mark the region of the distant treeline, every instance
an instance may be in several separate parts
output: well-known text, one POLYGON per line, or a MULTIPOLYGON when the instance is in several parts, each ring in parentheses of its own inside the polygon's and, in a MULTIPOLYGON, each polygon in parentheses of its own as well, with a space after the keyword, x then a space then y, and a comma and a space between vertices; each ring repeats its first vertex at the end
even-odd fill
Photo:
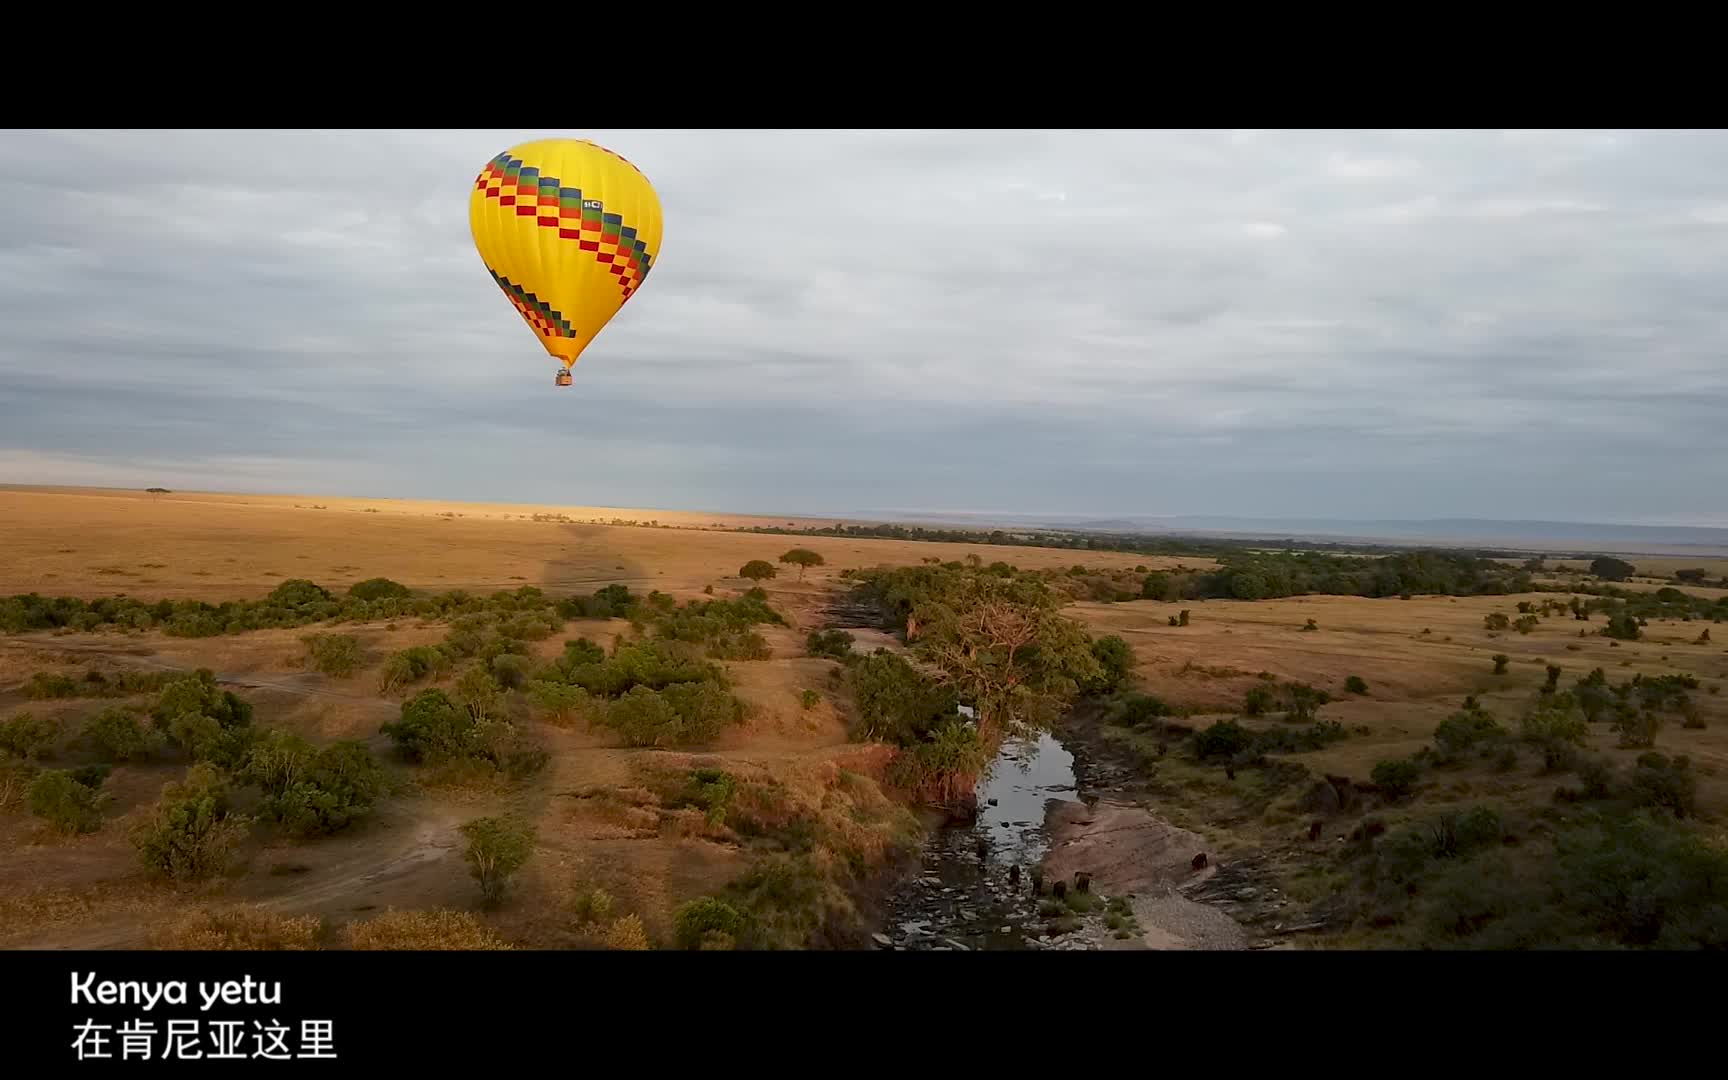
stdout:
MULTIPOLYGON (((1234 553, 1263 551, 1355 553, 1367 555, 1407 552, 1409 545, 1292 538, 1232 538, 1157 536, 1135 533, 1047 530, 977 530, 881 524, 851 525, 838 523, 831 526, 740 526, 727 531, 780 535, 886 539, 943 543, 1033 547, 1159 555, 1221 556, 1234 553)), ((1529 557, 1528 551, 1493 548, 1454 547, 1425 550, 1480 559, 1520 559, 1529 557)), ((1586 560, 1595 557, 1587 552, 1549 552, 1536 560, 1586 560)))
POLYGON ((413 617, 443 620, 480 613, 531 613, 552 607, 565 619, 622 615, 630 600, 623 586, 610 586, 588 596, 573 596, 554 600, 532 585, 482 596, 459 590, 418 597, 403 584, 377 577, 352 586, 340 596, 311 581, 297 578, 284 581, 265 598, 212 604, 195 600, 160 600, 152 602, 121 596, 86 601, 76 597, 45 597, 32 593, 0 599, 0 632, 14 633, 66 628, 77 631, 159 628, 173 637, 208 637, 261 629, 298 627, 324 621, 355 622, 413 617))
POLYGON ((1670 587, 1651 591, 1626 590, 1607 584, 1577 582, 1558 585, 1534 581, 1528 569, 1489 559, 1462 554, 1426 551, 1401 553, 1377 558, 1343 557, 1314 552, 1224 555, 1219 570, 1151 571, 1142 578, 1141 597, 1162 600, 1236 599, 1251 600, 1318 594, 1377 598, 1425 595, 1472 596, 1546 592, 1598 596, 1585 609, 1616 612, 1623 609, 1644 618, 1728 617, 1728 597, 1711 600, 1670 587))
POLYGON ((1534 591, 1530 572, 1505 563, 1466 554, 1422 551, 1400 553, 1377 558, 1344 557, 1315 552, 1264 554, 1235 553, 1220 557, 1221 567, 1214 571, 1153 571, 1144 578, 1143 596, 1163 600, 1226 598, 1252 600, 1314 594, 1377 597, 1428 595, 1493 595, 1534 591))

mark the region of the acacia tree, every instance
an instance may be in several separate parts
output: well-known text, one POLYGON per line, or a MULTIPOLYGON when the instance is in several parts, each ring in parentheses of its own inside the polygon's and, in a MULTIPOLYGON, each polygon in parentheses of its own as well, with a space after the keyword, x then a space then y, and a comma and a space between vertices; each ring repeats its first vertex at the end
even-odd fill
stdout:
POLYGON ((777 577, 777 570, 772 564, 764 560, 751 560, 742 567, 739 572, 740 577, 754 581, 760 581, 777 577))
POLYGON ((912 615, 921 629, 915 654, 940 672, 940 679, 976 708, 979 733, 988 743, 1046 728, 1083 685, 1099 680, 1104 672, 1081 625, 1058 612, 1064 600, 1041 581, 969 574, 942 595, 919 604, 912 615))
POLYGON ((815 566, 821 566, 825 564, 824 558, 818 553, 809 549, 799 547, 791 549, 778 558, 780 562, 799 566, 799 581, 803 580, 806 569, 815 566))
POLYGON ((1604 580, 1613 581, 1625 581, 1636 572, 1633 564, 1613 557, 1604 556, 1593 559, 1589 568, 1591 573, 1604 580))

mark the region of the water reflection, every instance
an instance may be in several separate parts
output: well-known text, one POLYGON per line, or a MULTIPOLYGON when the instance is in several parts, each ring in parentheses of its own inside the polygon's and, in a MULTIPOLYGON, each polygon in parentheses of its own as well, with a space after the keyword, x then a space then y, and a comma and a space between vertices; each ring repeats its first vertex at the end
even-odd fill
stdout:
POLYGON ((1041 859, 1049 844, 1042 828, 1050 801, 1078 802, 1073 755, 1048 733, 1041 733, 1035 738, 1006 744, 980 787, 980 812, 975 828, 988 839, 998 861, 1030 865, 1041 859))

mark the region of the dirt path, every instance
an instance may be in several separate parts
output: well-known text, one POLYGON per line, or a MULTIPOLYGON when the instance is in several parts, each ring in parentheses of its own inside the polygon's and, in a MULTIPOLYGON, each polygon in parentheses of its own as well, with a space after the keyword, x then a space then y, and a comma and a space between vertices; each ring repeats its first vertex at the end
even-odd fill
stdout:
MULTIPOLYGON (((322 677, 313 671, 274 677, 246 673, 214 672, 217 683, 247 689, 272 690, 296 695, 381 705, 393 711, 398 705, 374 695, 341 691, 322 685, 322 677)), ((199 666, 161 660, 153 649, 135 645, 107 645, 85 642, 55 642, 49 647, 40 642, 12 639, 0 643, 10 649, 38 650, 48 648, 56 652, 81 654, 91 658, 115 661, 123 665, 153 670, 193 673, 199 666)))
MULTIPOLYGON (((358 839, 346 836, 340 843, 257 853, 254 865, 290 867, 292 874, 252 873, 219 895, 196 899, 164 893, 163 906, 188 910, 246 902, 286 915, 316 914, 339 917, 396 907, 409 908, 468 903, 473 888, 460 854, 458 826, 467 815, 457 808, 423 804, 393 806, 358 839)), ((71 931, 59 928, 8 944, 11 949, 89 950, 150 948, 151 924, 129 912, 100 919, 71 931)))

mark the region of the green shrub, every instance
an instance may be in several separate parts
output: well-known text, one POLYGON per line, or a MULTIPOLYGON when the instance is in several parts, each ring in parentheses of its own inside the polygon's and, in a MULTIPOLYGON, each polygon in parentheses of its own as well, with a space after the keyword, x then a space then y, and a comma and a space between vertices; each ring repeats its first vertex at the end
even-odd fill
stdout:
POLYGON ((1648 752, 1640 755, 1627 783, 1628 794, 1635 805, 1665 810, 1680 818, 1691 816, 1696 812, 1696 778, 1690 767, 1689 759, 1683 755, 1670 759, 1659 753, 1648 752))
POLYGON ((681 801, 685 804, 701 807, 710 826, 723 824, 737 788, 736 778, 720 769, 705 768, 692 771, 689 789, 681 801))
POLYGON ((1413 792, 1420 779, 1420 767, 1417 762, 1407 759, 1382 760, 1373 767, 1371 779, 1388 798, 1395 801, 1406 797, 1413 792))
POLYGON ((1449 762, 1473 747, 1483 744, 1491 744, 1505 737, 1508 733, 1491 714, 1472 701, 1466 708, 1452 714, 1438 725, 1433 736, 1442 763, 1449 762))
POLYGON ((618 732, 627 746, 670 746, 711 742, 726 727, 743 720, 743 706, 730 692, 714 683, 674 683, 659 692, 640 684, 607 705, 601 722, 618 732))
POLYGON ((806 651, 811 656, 817 656, 844 659, 851 654, 855 639, 854 635, 840 629, 831 629, 810 632, 806 639, 806 651))
POLYGON ((744 928, 744 918, 730 903, 713 897, 699 897, 680 906, 674 914, 674 936, 679 949, 692 950, 715 944, 718 937, 729 943, 737 938, 744 928))
POLYGON ((880 740, 899 745, 910 745, 920 741, 937 726, 956 715, 958 702, 952 690, 937 684, 899 655, 880 649, 858 660, 846 670, 846 679, 852 690, 857 712, 849 736, 857 741, 880 740))
POLYGON ((521 779, 545 766, 550 756, 530 735, 514 724, 498 717, 478 718, 472 710, 459 707, 439 689, 425 689, 403 705, 401 719, 381 726, 380 731, 394 742, 401 757, 411 762, 440 766, 478 765, 497 770, 512 779, 521 779))
POLYGON ((1368 693, 1368 687, 1365 681, 1360 676, 1352 675, 1346 679, 1345 688, 1347 692, 1360 695, 1364 695, 1368 693))
POLYGON ((35 718, 28 712, 19 712, 0 724, 0 751, 15 757, 38 760, 49 755, 59 738, 60 726, 58 719, 53 717, 35 718))
POLYGON ((707 655, 716 659, 739 661, 761 661, 771 659, 772 651, 768 641, 759 633, 752 630, 735 634, 722 634, 714 638, 708 646, 707 655))
POLYGON ((362 662, 362 652, 358 639, 351 635, 343 634, 312 634, 303 636, 301 640, 306 649, 306 662, 317 671, 327 675, 344 678, 352 675, 362 662))
POLYGON ((455 705, 442 690, 430 688, 421 691, 401 706, 401 719, 382 725, 380 731, 393 741, 404 758, 409 761, 438 763, 463 757, 468 751, 473 718, 455 705))
POLYGON ((439 679, 448 674, 453 666, 452 653, 441 646, 415 646, 393 654, 386 659, 380 675, 380 693, 389 693, 425 678, 439 679))
POLYGON ((1194 734, 1193 743, 1197 756, 1203 760, 1218 758, 1231 758, 1251 750, 1254 744, 1254 735, 1233 720, 1221 720, 1194 734))
POLYGON ((606 658, 605 650, 588 638, 580 638, 573 641, 565 641, 564 651, 558 662, 561 667, 567 670, 585 664, 596 664, 604 662, 606 658))
POLYGON ((524 612, 515 616, 500 626, 499 631, 502 636, 511 639, 530 642, 540 641, 550 637, 560 624, 555 618, 539 612, 524 612))
POLYGON ((550 758, 549 753, 528 733, 514 724, 500 719, 475 722, 469 740, 470 749, 467 758, 470 762, 487 764, 513 780, 520 780, 535 773, 545 766, 550 758))
POLYGON ((1502 843, 1505 833, 1503 822, 1497 811, 1488 806, 1477 806, 1461 815, 1455 827, 1459 849, 1470 850, 1494 846, 1502 843))
POLYGON ((156 753, 165 741, 162 732, 141 722, 137 716, 122 707, 109 707, 85 724, 83 735, 108 760, 121 762, 147 759, 156 753))
POLYGON ((738 573, 740 577, 754 581, 771 579, 777 576, 777 570, 771 563, 759 559, 749 561, 742 566, 738 573))
POLYGON ((309 756, 302 768, 282 782, 262 804, 262 814, 277 821, 286 834, 301 838, 337 832, 370 813, 386 786, 382 767, 361 742, 341 740, 309 756))
POLYGON ((821 696, 819 692, 813 689, 803 689, 800 694, 800 702, 802 709, 807 711, 815 708, 821 702, 821 696))
POLYGON ((105 800, 99 790, 100 785, 90 786, 80 782, 68 770, 48 770, 37 775, 27 791, 32 814, 49 822, 59 831, 70 834, 93 832, 100 828, 105 800))
POLYGON ((73 780, 87 787, 95 789, 101 787, 111 773, 112 767, 105 764, 90 764, 71 769, 70 774, 73 780))
POLYGON ((1559 833, 1552 856, 1518 870, 1499 852, 1449 863, 1423 892, 1424 922, 1436 942, 1474 949, 1584 948, 1649 948, 1717 951, 1728 946, 1728 856, 1670 818, 1604 815, 1559 833))
POLYGON ((1642 633, 1638 618, 1627 611, 1610 616, 1606 626, 1599 632, 1603 635, 1617 641, 1626 640, 1640 640, 1642 633))
POLYGON ((149 873, 179 881, 202 881, 225 871, 246 832, 250 819, 231 810, 227 785, 210 765, 195 765, 182 782, 165 785, 163 795, 150 816, 136 827, 132 838, 149 873))
POLYGON ((349 596, 362 601, 373 601, 395 599, 406 599, 412 595, 411 590, 406 586, 387 578, 377 577, 353 584, 348 591, 349 596))
POLYGON ((974 727, 956 720, 946 720, 932 728, 923 738, 904 744, 889 765, 885 776, 890 785, 924 799, 936 802, 946 801, 971 788, 988 762, 987 749, 974 727))
POLYGON ((679 741, 680 733, 678 716, 669 700, 646 686, 638 685, 607 705, 602 723, 619 733, 628 747, 672 745, 679 741))
POLYGON ((517 654, 502 654, 491 660, 491 673, 497 684, 505 691, 521 689, 528 683, 533 662, 527 657, 517 654))
POLYGON ((613 898, 605 890, 594 888, 578 895, 572 905, 572 914, 575 922, 580 926, 603 924, 609 922, 614 905, 613 898))
POLYGON ((533 854, 535 843, 534 831, 525 823, 509 818, 483 817, 467 822, 459 828, 467 841, 463 856, 481 889, 484 903, 490 907, 500 903, 507 890, 510 879, 533 854))
POLYGON ((211 763, 227 771, 236 772, 243 768, 257 738, 257 730, 250 725, 225 727, 214 718, 196 714, 186 714, 171 721, 168 730, 172 739, 182 747, 193 761, 211 763))
POLYGON ((483 721, 504 711, 506 705, 501 687, 488 668, 477 663, 465 669, 453 688, 453 696, 469 713, 475 721, 483 721))
POLYGON ((253 707, 232 692, 222 690, 211 670, 205 668, 188 675, 176 677, 163 686, 151 713, 159 725, 165 725, 173 719, 190 713, 212 717, 225 727, 241 726, 251 722, 253 707))
POLYGON ((24 687, 25 697, 36 700, 67 698, 77 696, 79 688, 77 682, 66 674, 37 671, 33 674, 24 687))
POLYGON ((1118 635, 1107 635, 1093 640, 1090 650, 1101 670, 1099 675, 1085 685, 1086 692, 1097 694, 1111 693, 1126 685, 1131 677, 1135 659, 1131 646, 1118 635))
POLYGON ((1577 748, 1585 743, 1589 727, 1583 712, 1569 692, 1542 695, 1526 712, 1521 721, 1521 735, 1524 740, 1539 747, 1543 753, 1545 770, 1551 772, 1571 767, 1576 762, 1577 748))
POLYGON ((581 687, 561 682, 536 680, 529 683, 526 688, 527 697, 545 712, 549 721, 562 726, 571 723, 576 716, 588 713, 593 706, 591 694, 581 687))
POLYGON ((1165 702, 1151 695, 1139 693, 1129 693, 1112 701, 1104 719, 1111 725, 1135 728, 1154 723, 1161 718, 1171 715, 1172 710, 1165 702))
POLYGON ((1661 717, 1652 709, 1639 709, 1628 702, 1622 701, 1616 705, 1612 727, 1619 733, 1619 746, 1623 748, 1651 748, 1662 723, 1661 717))

